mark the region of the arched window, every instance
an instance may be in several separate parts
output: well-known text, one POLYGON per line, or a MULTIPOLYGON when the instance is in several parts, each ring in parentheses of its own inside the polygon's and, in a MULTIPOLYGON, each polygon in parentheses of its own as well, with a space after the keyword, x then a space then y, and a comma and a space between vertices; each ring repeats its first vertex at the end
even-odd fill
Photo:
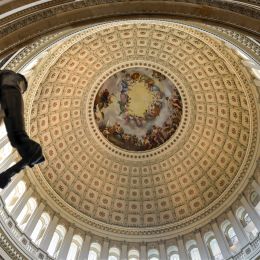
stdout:
POLYGON ((17 223, 20 228, 20 229, 24 229, 29 220, 37 206, 37 203, 35 198, 30 198, 27 202, 26 204, 17 218, 17 223))
POLYGON ((237 242, 238 242, 238 240, 234 230, 232 226, 229 226, 227 229, 227 234, 229 238, 233 241, 233 244, 237 242), (232 239, 233 238, 235 239, 232 239))
POLYGON ((51 241, 49 247, 47 251, 49 255, 55 258, 58 254, 59 251, 61 247, 61 245, 66 233, 66 229, 61 225, 58 225, 56 228, 51 241))
POLYGON ((109 252, 109 256, 108 260, 119 260, 120 258, 120 250, 118 248, 114 247, 110 248, 109 252))
POLYGON ((233 227, 232 226, 230 221, 229 220, 225 220, 221 225, 221 229, 224 235, 225 236, 228 243, 231 251, 238 252, 240 249, 238 238, 235 232, 233 227))
POLYGON ((258 214, 259 216, 260 214, 260 198, 259 194, 258 194, 254 191, 253 191, 250 196, 250 198, 251 202, 258 214))
POLYGON ((90 252, 89 250, 88 260, 98 260, 100 258, 101 248, 100 244, 98 243, 92 243, 90 246, 90 252))
POLYGON ((139 259, 140 255, 139 257, 139 251, 138 251, 134 249, 133 249, 129 251, 128 254, 128 260, 139 260, 140 258, 139 259))
POLYGON ((178 251, 178 247, 173 245, 173 246, 168 247, 167 249, 167 253, 169 260, 180 260, 178 251))
POLYGON ((186 246, 186 250, 187 248, 188 255, 191 260, 201 260, 200 254, 198 248, 197 249, 197 244, 195 240, 189 240, 188 242, 187 240, 186 246))
POLYGON ((159 260, 159 251, 156 249, 152 249, 148 250, 148 260, 159 260))
POLYGON ((1 163, 11 154, 13 149, 10 143, 5 144, 3 147, 0 148, 0 163, 1 163))
POLYGON ((175 253, 170 256, 170 260, 180 260, 179 255, 175 253))
POLYGON ((37 245, 39 245, 40 242, 43 237, 45 230, 46 232, 47 227, 50 222, 50 217, 48 213, 44 212, 41 216, 36 225, 31 236, 32 241, 37 245))
POLYGON ((214 236, 214 233, 210 231, 211 232, 206 233, 204 237, 204 239, 209 250, 210 254, 214 260, 221 260, 225 259, 223 257, 217 241, 214 236))
POLYGON ((201 260, 200 254, 198 248, 195 248, 191 249, 190 253, 191 257, 191 260, 201 260))
POLYGON ((11 211, 17 203, 22 196, 26 189, 26 185, 24 181, 20 180, 22 181, 19 181, 13 190, 6 199, 5 202, 5 206, 8 211, 11 212, 11 211))
POLYGON ((72 240, 69 251, 67 257, 67 259, 65 260, 74 260, 78 258, 80 250, 82 246, 83 241, 82 237, 78 235, 74 235, 72 239, 72 240))
POLYGON ((250 240, 252 240, 257 236, 258 232, 258 231, 255 225, 244 208, 242 207, 241 207, 237 209, 236 214, 236 215, 238 219, 241 223, 244 229, 250 240))
POLYGON ((225 233, 224 233, 230 247, 230 249, 234 254, 239 252, 241 248, 239 242, 238 238, 232 226, 230 224, 226 229, 225 233))
POLYGON ((222 254, 217 241, 214 237, 210 242, 211 243, 209 243, 212 254, 215 260, 222 260, 223 258, 222 254))

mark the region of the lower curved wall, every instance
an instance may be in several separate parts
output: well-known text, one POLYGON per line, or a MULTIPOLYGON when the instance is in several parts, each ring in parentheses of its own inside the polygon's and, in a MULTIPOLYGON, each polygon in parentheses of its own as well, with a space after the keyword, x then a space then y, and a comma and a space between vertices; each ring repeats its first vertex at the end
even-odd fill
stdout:
POLYGON ((260 186, 257 180, 259 170, 257 167, 254 177, 244 192, 246 196, 241 195, 234 205, 223 214, 199 230, 169 240, 150 243, 130 243, 125 242, 123 236, 121 241, 114 241, 103 237, 99 237, 94 234, 83 232, 75 225, 67 223, 64 219, 48 209, 48 206, 44 209, 40 206, 32 213, 24 224, 19 216, 25 207, 20 207, 27 203, 30 198, 37 196, 36 192, 30 192, 31 188, 27 188, 25 192, 16 201, 14 206, 10 204, 15 194, 13 191, 18 184, 24 181, 23 176, 19 175, 16 177, 7 189, 1 191, 0 208, 0 241, 1 249, 0 253, 4 259, 66 259, 71 253, 69 249, 73 243, 75 235, 82 238, 81 243, 77 250, 75 258, 71 259, 88 259, 88 256, 96 254, 97 258, 92 259, 106 260, 113 255, 110 248, 117 248, 119 253, 113 259, 123 260, 130 259, 158 259, 162 260, 166 259, 175 260, 174 255, 178 255, 181 260, 192 259, 192 249, 197 248, 200 255, 201 259, 225 259, 244 260, 257 259, 260 255, 260 186), (41 216, 43 211, 48 213, 51 217, 50 221, 45 229, 42 237, 40 243, 35 242, 35 238, 32 234, 41 216), (55 228, 61 224, 67 230, 60 241, 60 246, 54 250, 50 250, 55 228), (221 253, 217 255, 211 247, 210 241, 216 239, 218 245, 221 253), (228 223, 228 230, 231 226, 236 236, 230 238, 226 232, 224 223, 228 223), (138 252, 138 255, 131 257, 131 252, 138 252), (240 214, 242 208, 244 209, 244 213, 240 214))

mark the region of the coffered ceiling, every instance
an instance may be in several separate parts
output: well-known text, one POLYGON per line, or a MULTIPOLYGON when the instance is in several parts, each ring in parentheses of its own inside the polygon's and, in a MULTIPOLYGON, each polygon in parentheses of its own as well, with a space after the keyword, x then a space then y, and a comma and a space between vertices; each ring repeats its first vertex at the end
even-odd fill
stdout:
POLYGON ((47 53, 31 71, 29 79, 30 87, 26 99, 26 112, 27 126, 31 136, 42 144, 47 161, 35 170, 34 174, 28 172, 33 183, 52 200, 69 215, 90 226, 116 233, 122 232, 126 235, 140 235, 163 234, 167 231, 182 229, 186 226, 200 223, 212 214, 217 214, 229 206, 245 184, 255 160, 257 149, 257 120, 256 93, 252 76, 242 63, 241 58, 222 41, 201 31, 179 23, 154 20, 130 20, 100 25, 81 31, 49 49, 47 53), (122 148, 109 141, 99 130, 94 113, 94 103, 100 89, 107 80, 118 72, 141 67, 156 71, 166 76, 179 91, 182 102, 182 113, 181 120, 174 134, 166 141, 153 149, 134 151, 122 148))

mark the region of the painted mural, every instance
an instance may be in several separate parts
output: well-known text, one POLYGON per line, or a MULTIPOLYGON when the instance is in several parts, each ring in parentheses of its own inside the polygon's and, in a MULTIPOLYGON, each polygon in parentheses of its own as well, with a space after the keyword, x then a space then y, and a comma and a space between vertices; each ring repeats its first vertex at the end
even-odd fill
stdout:
POLYGON ((161 145, 173 135, 177 128, 181 120, 182 112, 182 102, 181 97, 177 89, 167 77, 156 71, 146 68, 135 67, 118 72, 106 80, 99 91, 95 99, 94 106, 94 110, 95 120, 102 134, 113 144, 121 148, 132 151, 144 151, 155 148, 161 145))

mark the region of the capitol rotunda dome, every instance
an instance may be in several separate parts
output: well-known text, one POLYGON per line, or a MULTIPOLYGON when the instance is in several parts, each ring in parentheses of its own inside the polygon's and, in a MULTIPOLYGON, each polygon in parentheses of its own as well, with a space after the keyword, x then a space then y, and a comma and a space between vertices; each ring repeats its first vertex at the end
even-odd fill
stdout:
MULTIPOLYGON (((11 188, 1 191, 2 197, 1 203, 6 225, 12 228, 17 227, 21 236, 20 242, 25 246, 33 243, 29 255, 35 259, 85 259, 79 249, 89 236, 89 251, 98 252, 96 259, 107 260, 109 248, 120 248, 120 258, 110 258, 114 260, 125 259, 121 253, 131 249, 141 253, 138 258, 134 253, 129 259, 142 259, 148 251, 147 259, 175 260, 173 252, 179 252, 180 259, 195 259, 190 252, 194 247, 199 249, 200 259, 248 259, 244 258, 230 258, 256 237, 260 227, 259 170, 258 162, 259 152, 259 63, 244 50, 235 44, 235 40, 227 40, 218 35, 228 33, 214 26, 174 19, 156 19, 141 18, 109 21, 71 28, 44 36, 22 49, 5 64, 5 68, 16 70, 28 77, 29 87, 24 99, 26 127, 30 136, 42 145, 46 161, 16 176, 15 185, 23 179, 27 199, 34 197, 37 217, 19 218, 19 203, 13 206, 10 198, 11 188), (253 227, 243 232, 243 225, 237 222, 233 229, 241 244, 239 249, 232 249, 233 244, 224 241, 222 231, 229 228, 237 216, 245 216, 244 209, 249 215, 253 227), (42 212, 48 213, 52 229, 47 224, 40 238, 33 240, 34 229, 29 227, 28 222, 35 227, 42 212), (52 236, 46 234, 47 230, 53 234, 58 223, 64 228, 63 241, 52 251, 49 246, 52 236), (77 257, 66 258, 74 235, 80 236, 77 257), (215 235, 222 258, 216 258, 209 245, 215 235), (254 193, 255 208, 248 202, 254 193), (101 246, 91 247, 91 241, 101 246), (12 216, 16 216, 18 220, 12 222, 12 216), (170 251, 171 245, 179 249, 170 251), (246 231, 253 234, 248 239, 246 231)), ((259 45, 251 41, 251 45, 256 44, 256 52, 260 52, 259 45)))
MULTIPOLYGON (((60 205, 62 209, 84 223, 109 232, 122 230, 132 236, 156 234, 165 236, 165 231, 184 229, 202 222, 203 217, 213 214, 225 205, 230 205, 237 195, 237 191, 245 182, 248 177, 248 168, 252 167, 252 158, 256 151, 256 124, 254 96, 250 74, 241 68, 241 59, 222 42, 202 32, 173 22, 146 20, 137 20, 97 26, 69 38, 48 51, 48 55, 40 61, 30 77, 31 90, 27 96, 28 104, 26 113, 31 137, 42 143, 46 158, 46 163, 40 165, 30 177, 34 184, 60 205), (131 131, 146 131, 145 126, 138 126, 133 118, 128 124, 125 119, 127 112, 119 112, 121 74, 130 76, 141 71, 140 67, 152 79, 152 71, 168 78, 160 81, 154 77, 154 85, 159 87, 162 97, 162 109, 171 110, 166 99, 168 89, 162 85, 164 81, 176 89, 181 99, 181 109, 173 108, 173 112, 180 112, 180 121, 175 133, 166 140, 162 140, 164 132, 157 135, 159 145, 153 149, 134 150, 121 145, 131 145, 130 139, 119 145, 114 142, 124 139, 121 134, 112 133, 108 134, 113 141, 108 140, 98 126, 99 121, 111 128, 121 120, 126 134, 130 134, 126 128, 127 124, 131 131), (101 109, 96 104, 107 84, 113 101, 101 109), (110 122, 105 116, 113 110, 110 122), (107 83, 110 78, 115 78, 115 82, 107 83), (99 115, 101 119, 97 119, 94 115, 99 115), (101 113, 105 114, 103 119, 101 113)), ((139 96, 144 94, 147 99, 155 93, 142 86, 131 87, 141 89, 139 96)), ((153 121, 148 118, 145 123, 162 128, 166 119, 153 121)), ((133 97, 129 103, 139 103, 133 97)))

